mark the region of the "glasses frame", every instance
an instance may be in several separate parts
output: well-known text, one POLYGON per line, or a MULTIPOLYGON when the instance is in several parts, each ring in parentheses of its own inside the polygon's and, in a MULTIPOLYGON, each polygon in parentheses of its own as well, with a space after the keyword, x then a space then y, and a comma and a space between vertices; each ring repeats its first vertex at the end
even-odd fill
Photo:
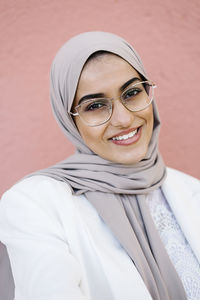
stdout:
MULTIPOLYGON (((139 84, 149 83, 150 86, 151 84, 152 90, 152 97, 150 101, 146 106, 141 109, 135 110, 131 110, 128 108, 126 106, 121 98, 122 98, 123 94, 127 92, 127 89, 128 91, 130 87, 124 90, 120 96, 121 97, 115 98, 98 98, 98 100, 104 99, 109 100, 110 104, 111 102, 110 109, 110 114, 108 118, 106 120, 99 124, 95 125, 88 124, 86 120, 84 120, 84 119, 78 111, 77 110, 79 106, 80 108, 82 104, 77 105, 74 109, 76 110, 76 113, 74 113, 70 112, 71 115, 75 117, 78 116, 81 118, 81 119, 87 126, 92 127, 96 127, 104 124, 109 121, 112 115, 113 109, 113 101, 117 99, 120 99, 120 101, 127 110, 133 112, 138 112, 143 110, 147 108, 152 102, 154 98, 154 89, 157 87, 154 82, 150 80, 145 80, 147 81, 140 81, 135 84, 132 86, 131 87, 137 86, 139 84)), ((90 99, 85 101, 86 103, 92 100, 90 99)))

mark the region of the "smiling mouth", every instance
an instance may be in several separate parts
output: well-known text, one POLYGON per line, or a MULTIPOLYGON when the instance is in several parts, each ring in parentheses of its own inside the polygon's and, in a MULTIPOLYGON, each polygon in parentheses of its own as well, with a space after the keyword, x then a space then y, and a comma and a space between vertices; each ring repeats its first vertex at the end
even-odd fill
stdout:
POLYGON ((116 136, 112 138, 110 139, 116 141, 126 140, 135 136, 138 132, 140 127, 138 127, 138 128, 132 131, 127 134, 119 136, 116 136))
POLYGON ((141 126, 135 129, 129 130, 129 132, 124 131, 124 135, 123 133, 123 131, 121 135, 120 135, 112 136, 114 137, 110 138, 110 141, 115 144, 121 146, 128 146, 137 143, 141 136, 142 132, 142 126, 141 126))

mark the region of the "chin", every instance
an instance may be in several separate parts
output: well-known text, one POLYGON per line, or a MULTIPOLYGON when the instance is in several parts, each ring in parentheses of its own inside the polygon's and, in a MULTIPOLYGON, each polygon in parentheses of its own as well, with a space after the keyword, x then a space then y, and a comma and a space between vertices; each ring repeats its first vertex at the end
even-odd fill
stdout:
POLYGON ((124 155, 120 157, 120 156, 115 157, 113 155, 112 158, 105 158, 108 160, 113 161, 111 162, 127 165, 132 165, 136 164, 142 160, 143 158, 144 160, 147 151, 143 152, 139 152, 137 156, 135 152, 133 155, 126 155, 128 156, 124 155))
POLYGON ((148 150, 149 143, 149 139, 146 138, 145 140, 140 140, 139 143, 133 145, 127 146, 117 146, 109 153, 105 153, 107 157, 103 157, 106 158, 108 160, 113 161, 111 162, 127 165, 132 165, 136 164, 145 158, 148 150))

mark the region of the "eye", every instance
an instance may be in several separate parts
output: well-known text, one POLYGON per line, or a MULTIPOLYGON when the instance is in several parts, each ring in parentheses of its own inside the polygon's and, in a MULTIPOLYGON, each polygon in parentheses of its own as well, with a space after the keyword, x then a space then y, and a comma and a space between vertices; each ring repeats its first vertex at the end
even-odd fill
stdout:
POLYGON ((106 100, 99 100, 97 101, 90 102, 88 103, 84 103, 83 106, 83 110, 87 112, 88 111, 94 111, 99 110, 103 108, 105 108, 109 105, 104 101, 106 100))
POLYGON ((139 88, 130 88, 130 89, 126 91, 123 95, 123 98, 126 100, 130 99, 128 98, 133 98, 137 96, 140 92, 141 92, 143 91, 139 88))

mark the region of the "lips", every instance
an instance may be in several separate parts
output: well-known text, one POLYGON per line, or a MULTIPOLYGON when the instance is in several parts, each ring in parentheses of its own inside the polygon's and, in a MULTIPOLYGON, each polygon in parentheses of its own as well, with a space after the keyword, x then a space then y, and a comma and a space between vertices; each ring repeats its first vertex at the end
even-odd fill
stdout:
POLYGON ((141 135, 141 133, 142 127, 138 127, 136 128, 132 128, 128 130, 122 131, 116 135, 109 139, 115 144, 122 145, 129 145, 133 143, 137 142, 141 135))
POLYGON ((120 137, 124 137, 122 136, 128 135, 133 132, 137 131, 140 127, 137 127, 133 128, 119 132, 119 133, 111 137, 110 139, 114 139, 120 137))
POLYGON ((112 140, 125 140, 132 137, 137 133, 138 129, 134 129, 136 130, 130 132, 130 133, 118 136, 113 137, 112 140))

